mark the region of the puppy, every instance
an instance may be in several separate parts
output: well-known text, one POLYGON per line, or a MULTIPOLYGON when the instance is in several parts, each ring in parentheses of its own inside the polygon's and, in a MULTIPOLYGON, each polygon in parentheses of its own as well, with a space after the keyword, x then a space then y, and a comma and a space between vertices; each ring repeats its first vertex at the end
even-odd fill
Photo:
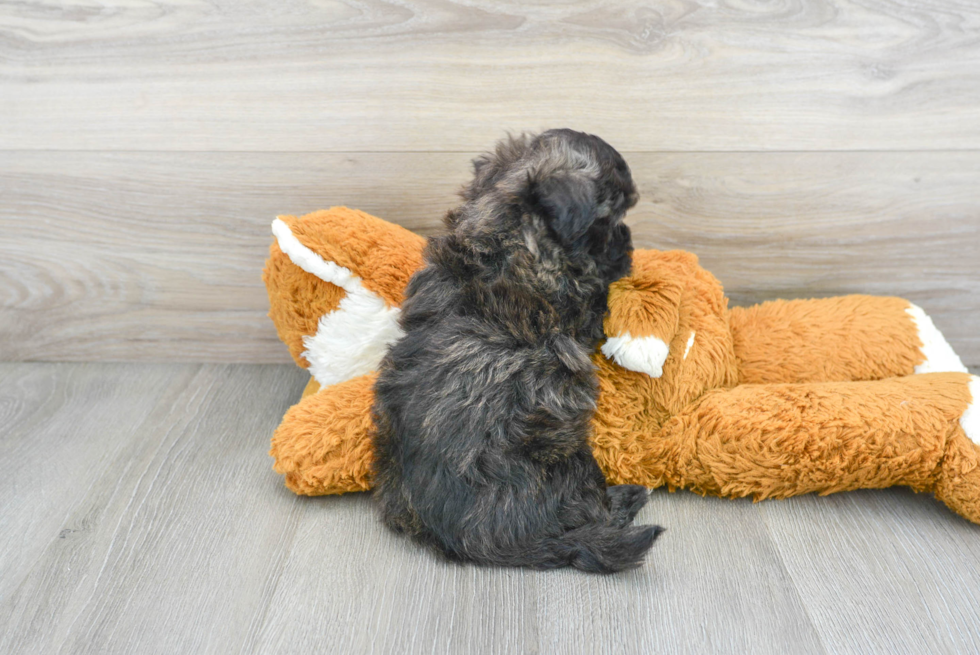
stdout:
POLYGON ((573 566, 586 571, 608 573, 638 566, 662 528, 629 525, 648 497, 646 489, 631 484, 608 487, 589 447, 590 424, 599 391, 591 356, 602 338, 609 284, 629 272, 632 249, 630 231, 621 219, 639 197, 622 155, 598 137, 563 129, 509 139, 474 161, 475 178, 461 193, 464 203, 446 216, 447 235, 429 240, 423 268, 409 281, 400 319, 405 336, 394 344, 381 364, 375 388, 375 492, 385 524, 457 561, 545 569, 573 566))

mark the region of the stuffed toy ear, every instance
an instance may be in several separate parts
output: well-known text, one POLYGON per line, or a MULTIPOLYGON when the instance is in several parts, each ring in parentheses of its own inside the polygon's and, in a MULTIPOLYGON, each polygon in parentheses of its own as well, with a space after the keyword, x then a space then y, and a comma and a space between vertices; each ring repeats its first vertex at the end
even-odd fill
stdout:
POLYGON ((632 271, 630 275, 615 282, 609 287, 609 313, 604 322, 604 329, 607 339, 600 349, 603 354, 624 368, 658 378, 663 375, 663 366, 669 354, 669 345, 678 330, 680 305, 683 286, 671 270, 657 264, 656 251, 634 251, 632 271))
POLYGON ((299 365, 309 369, 315 380, 322 386, 335 384, 376 370, 389 344, 401 337, 398 320, 405 287, 412 274, 421 266, 424 238, 367 214, 345 208, 333 208, 301 217, 280 216, 273 223, 274 241, 263 277, 270 297, 270 314, 282 339, 299 365))
POLYGON ((286 344, 293 359, 301 368, 308 368, 310 364, 304 355, 306 349, 303 342, 304 338, 317 332, 319 318, 337 309, 345 294, 342 288, 319 278, 296 265, 280 247, 278 241, 274 240, 271 245, 262 278, 266 286, 270 304, 269 316, 272 320, 280 339, 286 344))

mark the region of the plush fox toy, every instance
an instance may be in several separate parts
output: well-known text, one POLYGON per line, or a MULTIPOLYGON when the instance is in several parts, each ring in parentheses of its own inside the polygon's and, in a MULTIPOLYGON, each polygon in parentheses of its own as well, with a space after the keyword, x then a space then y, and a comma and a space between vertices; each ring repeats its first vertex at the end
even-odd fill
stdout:
MULTIPOLYGON (((605 342, 593 356, 601 387, 591 435, 594 454, 610 483, 689 489, 702 494, 761 499, 899 485, 930 492, 966 519, 980 523, 980 379, 970 375, 923 310, 900 298, 850 296, 815 300, 776 301, 746 308, 729 308, 720 283, 689 252, 636 250, 631 275, 611 285, 605 342)), ((288 411, 272 439, 274 466, 294 493, 316 495, 368 490, 371 485, 371 417, 373 374, 388 345, 400 337, 399 309, 409 277, 422 265, 423 237, 351 208, 335 208, 301 217, 281 216, 273 223, 274 240, 264 274, 271 305, 270 316, 296 362, 313 375, 302 400, 288 411)))

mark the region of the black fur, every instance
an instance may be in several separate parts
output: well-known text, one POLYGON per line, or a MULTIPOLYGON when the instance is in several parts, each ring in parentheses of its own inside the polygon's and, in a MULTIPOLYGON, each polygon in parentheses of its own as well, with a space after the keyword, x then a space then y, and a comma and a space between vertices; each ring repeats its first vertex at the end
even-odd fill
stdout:
POLYGON ((648 499, 644 487, 623 485, 608 488, 587 442, 599 388, 590 356, 601 340, 609 284, 629 272, 632 246, 629 229, 621 220, 638 196, 627 165, 619 153, 599 138, 569 130, 552 130, 537 136, 511 137, 474 162, 474 180, 461 192, 465 203, 447 214, 448 235, 431 239, 425 252, 426 266, 410 280, 400 320, 406 335, 394 345, 382 363, 375 389, 375 492, 385 523, 460 562, 541 568, 572 566, 588 571, 607 573, 638 566, 661 529, 655 526, 631 526, 632 519, 648 499))

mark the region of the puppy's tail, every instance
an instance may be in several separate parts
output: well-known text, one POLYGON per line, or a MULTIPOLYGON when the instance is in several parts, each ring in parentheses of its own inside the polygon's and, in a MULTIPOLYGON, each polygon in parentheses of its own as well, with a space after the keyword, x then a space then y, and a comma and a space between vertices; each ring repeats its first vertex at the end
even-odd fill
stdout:
POLYGON ((665 529, 659 526, 637 526, 619 527, 607 524, 593 524, 574 529, 557 538, 549 539, 542 543, 537 560, 532 566, 540 568, 554 568, 569 566, 591 573, 612 573, 638 567, 655 540, 665 529))

